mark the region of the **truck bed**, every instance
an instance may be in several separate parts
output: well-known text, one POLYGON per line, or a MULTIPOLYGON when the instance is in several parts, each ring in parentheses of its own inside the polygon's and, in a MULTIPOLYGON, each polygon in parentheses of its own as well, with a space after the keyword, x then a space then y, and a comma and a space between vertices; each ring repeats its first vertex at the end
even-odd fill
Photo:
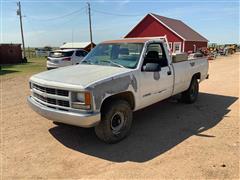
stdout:
POLYGON ((174 86, 173 95, 174 95, 184 90, 188 89, 189 85, 190 85, 191 79, 194 74, 199 73, 200 77, 200 82, 206 78, 208 74, 208 62, 206 57, 190 59, 186 58, 185 59, 181 57, 173 62, 172 64, 175 75, 174 82, 174 86))

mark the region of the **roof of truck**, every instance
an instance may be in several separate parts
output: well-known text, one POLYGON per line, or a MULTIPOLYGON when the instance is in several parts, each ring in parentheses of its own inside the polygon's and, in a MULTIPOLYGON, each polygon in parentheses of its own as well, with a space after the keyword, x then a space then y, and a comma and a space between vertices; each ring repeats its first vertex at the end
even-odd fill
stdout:
POLYGON ((101 42, 106 44, 113 43, 145 43, 147 41, 156 39, 161 40, 160 38, 156 37, 148 37, 144 38, 127 38, 115 40, 112 40, 101 42))

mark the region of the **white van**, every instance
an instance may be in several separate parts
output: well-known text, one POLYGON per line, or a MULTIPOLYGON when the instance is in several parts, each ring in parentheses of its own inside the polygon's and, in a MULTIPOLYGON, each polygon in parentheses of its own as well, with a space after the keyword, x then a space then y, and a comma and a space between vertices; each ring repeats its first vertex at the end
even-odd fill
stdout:
POLYGON ((88 53, 87 51, 80 49, 65 49, 63 50, 58 50, 50 52, 50 53, 47 59, 47 69, 54 69, 59 67, 63 67, 66 66, 79 64, 82 60, 88 53))

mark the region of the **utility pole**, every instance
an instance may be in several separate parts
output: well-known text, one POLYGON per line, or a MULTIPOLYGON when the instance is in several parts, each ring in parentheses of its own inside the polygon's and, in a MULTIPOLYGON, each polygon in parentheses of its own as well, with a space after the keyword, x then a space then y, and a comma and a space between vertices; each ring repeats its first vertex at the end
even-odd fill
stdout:
POLYGON ((20 21, 21 35, 22 39, 23 51, 24 61, 27 61, 26 56, 25 47, 24 38, 23 31, 22 18, 21 5, 20 1, 18 2, 17 3, 18 9, 17 10, 17 14, 19 17, 20 21))
POLYGON ((90 35, 91 49, 93 48, 93 43, 92 36, 92 32, 91 19, 91 11, 90 4, 91 3, 87 2, 88 8, 89 22, 89 27, 90 35))

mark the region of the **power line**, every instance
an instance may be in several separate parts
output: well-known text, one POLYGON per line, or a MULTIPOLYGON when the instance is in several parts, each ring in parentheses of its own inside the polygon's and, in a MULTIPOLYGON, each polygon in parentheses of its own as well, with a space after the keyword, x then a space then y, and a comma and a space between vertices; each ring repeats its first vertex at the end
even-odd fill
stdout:
POLYGON ((39 39, 39 36, 43 36, 42 35, 47 33, 45 32, 40 32, 40 34, 37 28, 35 28, 35 26, 28 20, 30 19, 26 19, 26 21, 28 24, 28 26, 30 29, 34 34, 33 35, 35 39, 43 44, 44 44, 44 43, 41 37, 39 39))
POLYGON ((107 15, 118 16, 133 17, 140 16, 144 16, 141 14, 123 14, 113 13, 102 11, 96 9, 92 9, 93 12, 94 10, 94 12, 107 15))
POLYGON ((84 7, 80 9, 74 11, 60 16, 49 18, 44 19, 34 18, 30 16, 31 17, 27 16, 27 17, 34 20, 41 21, 50 21, 62 18, 70 16, 78 13, 84 10, 86 8, 84 7))
MULTIPOLYGON (((28 23, 28 26, 30 29, 34 34, 34 39, 35 37, 37 41, 41 42, 41 44, 44 44, 44 42, 42 38, 40 37, 39 39, 39 36, 44 36, 49 32, 45 31, 47 32, 38 32, 39 29, 35 27, 37 26, 34 25, 34 22, 37 23, 39 22, 32 21, 32 19, 26 18, 26 22, 28 23)), ((58 26, 59 25, 65 26, 71 22, 73 22, 73 20, 77 18, 76 17, 77 14, 74 15, 70 17, 71 18, 65 19, 65 20, 61 22, 57 22, 58 26)))

